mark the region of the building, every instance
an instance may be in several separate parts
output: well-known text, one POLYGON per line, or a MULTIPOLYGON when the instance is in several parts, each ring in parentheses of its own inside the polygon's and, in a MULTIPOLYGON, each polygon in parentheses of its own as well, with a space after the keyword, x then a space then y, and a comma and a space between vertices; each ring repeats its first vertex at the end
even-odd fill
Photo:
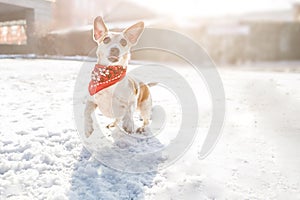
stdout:
POLYGON ((44 0, 37 1, 33 0, 0 0, 0 54, 19 53, 30 53, 34 51, 36 40, 39 36, 47 32, 52 19, 52 7, 53 2, 44 0))

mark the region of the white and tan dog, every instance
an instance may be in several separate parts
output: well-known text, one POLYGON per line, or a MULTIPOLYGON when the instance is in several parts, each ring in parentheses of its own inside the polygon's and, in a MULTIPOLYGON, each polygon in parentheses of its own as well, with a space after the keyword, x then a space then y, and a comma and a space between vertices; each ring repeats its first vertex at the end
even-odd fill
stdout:
MULTIPOLYGON (((136 130, 138 132, 144 132, 146 127, 149 123, 151 115, 152 103, 149 87, 155 84, 146 84, 139 82, 128 76, 126 76, 117 83, 106 88, 89 97, 88 102, 87 100, 84 116, 85 114, 85 133, 88 138, 94 130, 93 125, 93 120, 91 116, 94 110, 98 107, 103 115, 110 118, 114 118, 116 120, 111 124, 107 125, 107 129, 117 125, 117 123, 122 122, 122 127, 127 133, 131 133, 135 132, 134 128, 133 115, 134 111, 136 110, 140 111, 141 118, 143 119, 143 126, 136 130)), ((144 22, 139 22, 126 29, 122 32, 110 32, 107 28, 101 17, 97 17, 94 21, 93 35, 96 43, 97 41, 98 47, 96 52, 98 57, 97 64, 104 66, 123 66, 126 70, 130 56, 130 50, 132 46, 136 45, 136 44, 144 29, 144 22)))

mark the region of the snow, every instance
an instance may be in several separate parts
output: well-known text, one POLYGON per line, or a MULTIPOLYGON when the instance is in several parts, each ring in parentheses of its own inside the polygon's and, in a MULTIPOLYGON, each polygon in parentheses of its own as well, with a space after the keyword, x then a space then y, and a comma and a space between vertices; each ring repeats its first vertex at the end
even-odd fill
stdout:
MULTIPOLYGON (((201 83, 184 68, 176 68, 177 71, 189 77, 192 84, 199 86, 195 90, 204 97, 199 100, 201 122, 199 126, 200 134, 183 157, 167 168, 145 173, 128 173, 115 170, 100 163, 84 148, 76 129, 73 113, 73 95, 74 87, 82 62, 38 59, 1 59, 0 64, 0 99, 0 199, 166 199, 300 199, 300 127, 298 122, 300 115, 300 93, 299 89, 300 77, 299 70, 294 70, 300 63, 276 63, 276 70, 266 67, 262 71, 260 67, 248 68, 227 67, 218 69, 225 87, 227 111, 223 134, 214 151, 205 160, 199 160, 198 156, 203 140, 203 135, 209 126, 211 106, 201 83), (287 69, 292 68, 291 70, 278 70, 279 67, 287 69)), ((125 139, 124 148, 136 150, 158 148, 162 145, 167 145, 170 138, 157 135, 159 145, 153 141, 141 146, 135 141, 139 138, 132 138, 130 146, 125 139)), ((152 87, 153 96, 157 105, 174 101, 162 96, 159 88, 152 87)), ((113 134, 116 144, 121 145, 122 135, 113 134)), ((108 121, 98 113, 97 120, 102 124, 108 121)), ((177 121, 175 116, 166 127, 177 121)), ((179 108, 173 111, 180 114, 179 108)))

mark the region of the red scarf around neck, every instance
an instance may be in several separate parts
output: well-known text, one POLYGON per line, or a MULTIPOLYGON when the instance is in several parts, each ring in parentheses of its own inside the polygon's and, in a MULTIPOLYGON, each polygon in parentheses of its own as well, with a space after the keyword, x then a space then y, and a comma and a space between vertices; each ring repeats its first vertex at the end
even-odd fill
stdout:
POLYGON ((120 66, 121 65, 113 66, 106 66, 98 64, 96 64, 92 72, 91 76, 91 80, 89 84, 89 88, 88 88, 90 95, 93 95, 102 90, 118 82, 123 79, 126 74, 126 67, 120 66))

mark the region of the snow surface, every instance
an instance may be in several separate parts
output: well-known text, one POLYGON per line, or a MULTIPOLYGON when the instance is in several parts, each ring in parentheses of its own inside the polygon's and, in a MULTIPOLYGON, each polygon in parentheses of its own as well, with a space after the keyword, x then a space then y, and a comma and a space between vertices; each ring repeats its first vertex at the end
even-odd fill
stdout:
MULTIPOLYGON (((300 199, 300 127, 299 123, 300 113, 300 74, 293 70, 281 72, 255 69, 221 68, 220 73, 225 89, 227 111, 223 134, 214 151, 204 160, 198 160, 198 153, 202 144, 203 134, 209 127, 211 105, 202 82, 191 75, 183 68, 175 68, 186 77, 190 75, 191 83, 197 86, 194 91, 200 96, 199 107, 201 122, 199 126, 200 134, 186 154, 170 167, 158 171, 136 174, 121 172, 105 166, 98 161, 84 148, 76 129, 73 113, 73 92, 76 78, 83 62, 76 61, 9 59, 0 59, 0 66, 0 112, 0 199, 154 199, 292 199, 300 199)), ((166 101, 162 95, 156 95, 155 101, 159 104, 166 101)), ((289 63, 281 63, 281 67, 289 67, 289 63)), ((154 95, 159 89, 152 88, 154 95)), ((162 144, 168 139, 162 138, 162 144)))

